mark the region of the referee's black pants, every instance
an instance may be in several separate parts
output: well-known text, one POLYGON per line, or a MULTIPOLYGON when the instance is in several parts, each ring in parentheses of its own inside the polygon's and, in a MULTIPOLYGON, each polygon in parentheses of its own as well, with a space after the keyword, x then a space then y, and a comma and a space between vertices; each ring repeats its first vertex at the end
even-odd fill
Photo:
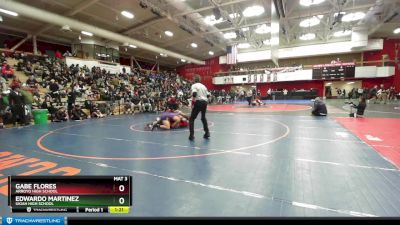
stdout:
POLYGON ((189 121, 190 136, 193 137, 194 135, 194 121, 197 117, 200 112, 201 112, 201 120, 203 124, 203 128, 206 134, 209 134, 208 124, 207 122, 206 115, 207 105, 207 101, 201 100, 197 100, 195 103, 193 108, 191 114, 189 121))

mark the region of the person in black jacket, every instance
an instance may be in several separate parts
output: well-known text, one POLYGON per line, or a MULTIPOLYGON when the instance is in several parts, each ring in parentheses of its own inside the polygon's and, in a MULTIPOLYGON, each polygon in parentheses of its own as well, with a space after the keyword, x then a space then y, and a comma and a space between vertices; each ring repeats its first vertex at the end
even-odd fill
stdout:
POLYGON ((358 105, 352 104, 351 103, 351 107, 356 108, 357 110, 356 114, 352 113, 351 112, 350 117, 363 117, 364 113, 365 110, 367 106, 366 102, 366 98, 364 97, 360 97, 359 103, 358 105))
POLYGON ((51 94, 50 94, 53 99, 56 99, 57 103, 59 103, 61 106, 61 96, 59 92, 59 86, 55 81, 53 78, 50 82, 49 87, 49 88, 51 92, 51 94))
POLYGON ((4 120, 3 117, 7 116, 6 115, 7 107, 8 107, 3 99, 6 95, 2 93, 0 93, 0 129, 4 128, 4 122, 3 124, 4 120))
POLYGON ((21 92, 20 93, 20 88, 17 86, 13 86, 9 96, 9 100, 11 108, 12 114, 12 121, 16 126, 18 122, 18 121, 23 124, 27 125, 27 123, 25 115, 24 98, 21 92))
POLYGON ((371 89, 370 90, 370 96, 369 100, 373 99, 374 100, 374 104, 376 104, 377 96, 378 88, 377 90, 377 85, 376 85, 371 89))
POLYGON ((74 107, 77 95, 73 89, 69 88, 67 91, 67 110, 69 118, 71 118, 71 115, 73 107, 74 107))
POLYGON ((314 107, 312 111, 312 115, 317 116, 327 116, 327 109, 325 104, 322 100, 321 101, 319 97, 317 97, 314 102, 314 107))

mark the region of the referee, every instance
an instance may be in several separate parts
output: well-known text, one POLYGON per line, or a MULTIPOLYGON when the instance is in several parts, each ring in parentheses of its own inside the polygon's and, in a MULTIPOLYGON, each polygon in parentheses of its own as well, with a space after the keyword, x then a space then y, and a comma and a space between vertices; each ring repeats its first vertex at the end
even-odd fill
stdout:
POLYGON ((194 121, 197 117, 197 116, 201 111, 201 119, 205 133, 203 137, 207 139, 210 137, 207 121, 206 117, 206 113, 208 101, 208 94, 209 96, 207 89, 204 85, 200 83, 200 75, 199 77, 198 75, 194 77, 194 81, 195 83, 191 86, 191 90, 194 103, 189 122, 189 127, 190 131, 189 140, 193 141, 194 139, 194 121))

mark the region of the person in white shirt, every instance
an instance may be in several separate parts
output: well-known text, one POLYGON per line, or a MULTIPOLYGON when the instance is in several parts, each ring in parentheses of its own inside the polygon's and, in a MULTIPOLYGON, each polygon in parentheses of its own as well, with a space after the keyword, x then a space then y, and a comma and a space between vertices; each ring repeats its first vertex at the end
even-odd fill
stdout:
POLYGON ((195 75, 194 80, 195 83, 191 86, 192 100, 194 103, 192 107, 192 110, 191 115, 189 121, 189 129, 190 131, 189 140, 193 141, 194 139, 194 122, 200 112, 201 112, 201 120, 203 124, 203 128, 205 133, 203 137, 207 139, 210 137, 207 121, 206 117, 206 113, 208 101, 208 96, 210 95, 207 89, 204 85, 200 83, 200 76, 196 76, 195 75))
POLYGON ((268 98, 272 99, 272 95, 271 97, 272 91, 270 87, 267 92, 267 94, 268 98))

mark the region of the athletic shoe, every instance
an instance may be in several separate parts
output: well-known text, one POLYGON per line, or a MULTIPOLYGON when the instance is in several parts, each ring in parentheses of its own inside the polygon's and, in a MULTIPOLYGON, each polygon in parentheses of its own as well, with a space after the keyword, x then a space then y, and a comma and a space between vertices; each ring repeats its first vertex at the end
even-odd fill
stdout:
POLYGON ((203 137, 206 139, 207 139, 211 136, 210 135, 209 133, 205 133, 203 137))
POLYGON ((151 129, 152 132, 156 127, 159 127, 156 125, 150 125, 151 129))
POLYGON ((195 139, 194 136, 189 136, 189 140, 192 141, 195 139))

